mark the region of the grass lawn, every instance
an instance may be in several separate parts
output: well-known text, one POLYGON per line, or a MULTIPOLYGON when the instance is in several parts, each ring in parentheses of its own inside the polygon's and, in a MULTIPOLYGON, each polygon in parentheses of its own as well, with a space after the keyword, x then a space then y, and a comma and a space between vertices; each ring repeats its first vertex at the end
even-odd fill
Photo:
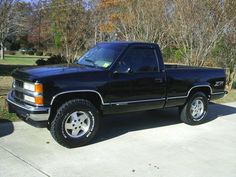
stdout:
POLYGON ((5 101, 6 95, 10 89, 11 88, 12 78, 9 76, 0 76, 0 85, 1 83, 0 88, 0 120, 3 119, 9 120, 11 121, 15 121, 19 120, 15 114, 9 114, 6 107, 5 101))
POLYGON ((218 100, 213 101, 216 103, 225 103, 232 102, 236 102, 236 89, 232 89, 226 96, 218 100))
POLYGON ((17 121, 19 120, 17 116, 14 114, 12 114, 8 113, 8 111, 6 107, 5 101, 5 97, 0 96, 0 120, 6 120, 13 121, 17 121))
POLYGON ((7 76, 11 75, 11 72, 15 69, 35 65, 35 61, 40 58, 48 58, 44 56, 38 56, 22 55, 18 54, 16 55, 5 55, 5 59, 4 60, 0 60, 0 76, 7 76))
POLYGON ((0 64, 9 65, 35 65, 35 61, 40 58, 46 58, 43 56, 39 56, 23 55, 5 55, 5 59, 4 60, 0 60, 0 64))

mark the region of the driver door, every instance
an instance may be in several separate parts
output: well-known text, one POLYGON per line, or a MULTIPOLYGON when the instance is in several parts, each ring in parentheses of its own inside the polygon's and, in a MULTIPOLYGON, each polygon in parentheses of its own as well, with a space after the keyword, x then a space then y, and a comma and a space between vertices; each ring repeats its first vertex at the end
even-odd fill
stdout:
POLYGON ((108 84, 107 101, 112 105, 117 107, 117 110, 121 109, 123 112, 129 111, 150 109, 161 108, 165 105, 165 89, 166 87, 165 82, 165 73, 159 71, 158 59, 154 46, 148 46, 137 45, 129 47, 129 48, 124 55, 117 64, 108 84))

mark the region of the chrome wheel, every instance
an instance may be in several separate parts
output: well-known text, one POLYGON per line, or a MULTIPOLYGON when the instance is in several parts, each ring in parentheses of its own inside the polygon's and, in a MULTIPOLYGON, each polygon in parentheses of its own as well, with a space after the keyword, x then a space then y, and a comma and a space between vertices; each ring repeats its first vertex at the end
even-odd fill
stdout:
POLYGON ((194 121, 200 121, 204 116, 203 117, 204 111, 204 104, 202 99, 200 98, 196 98, 192 101, 190 110, 191 116, 192 116, 194 121))
POLYGON ((91 122, 89 117, 87 113, 80 111, 76 111, 69 115, 66 119, 64 126, 66 133, 71 137, 76 138, 81 137, 86 134, 89 130, 89 129, 91 122))

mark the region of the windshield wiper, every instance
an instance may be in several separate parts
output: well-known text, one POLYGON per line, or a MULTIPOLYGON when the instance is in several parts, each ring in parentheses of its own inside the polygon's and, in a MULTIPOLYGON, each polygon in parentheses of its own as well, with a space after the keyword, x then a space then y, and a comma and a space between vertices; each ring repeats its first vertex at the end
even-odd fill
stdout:
POLYGON ((96 65, 94 61, 89 59, 85 59, 85 61, 93 64, 93 66, 97 66, 96 65))
POLYGON ((104 69, 104 68, 99 66, 94 63, 96 62, 90 59, 84 59, 84 61, 91 63, 93 64, 91 65, 89 65, 81 64, 78 60, 77 64, 78 64, 91 67, 99 68, 104 69))

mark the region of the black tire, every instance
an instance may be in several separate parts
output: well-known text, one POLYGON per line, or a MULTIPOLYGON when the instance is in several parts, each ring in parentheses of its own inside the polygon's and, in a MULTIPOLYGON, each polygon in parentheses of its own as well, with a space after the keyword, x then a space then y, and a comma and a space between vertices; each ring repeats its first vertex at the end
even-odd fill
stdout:
POLYGON ((65 103, 59 108, 57 113, 55 117, 51 123, 50 131, 53 138, 61 145, 70 148, 82 146, 87 144, 93 139, 97 132, 99 127, 99 114, 98 110, 94 107, 92 103, 87 100, 81 99, 75 99, 69 101, 65 103), (78 132, 79 130, 78 135, 72 135, 74 130, 76 132, 75 128, 79 128, 77 130, 78 132), (86 131, 83 131, 82 128, 82 123, 87 126, 86 131), (82 120, 81 115, 86 117, 87 124, 84 122, 82 120), (72 126, 73 124, 73 129, 70 130, 67 126, 66 128, 66 124, 72 126), (72 117, 76 117, 78 116, 77 120, 73 120, 75 119, 72 117), (74 121, 78 121, 75 124, 74 121), (67 122, 70 121, 70 123, 67 122), (74 116, 71 115, 73 114, 74 116), (81 127, 80 126, 81 123, 81 127))
POLYGON ((206 120, 208 109, 208 100, 205 94, 201 92, 196 92, 190 97, 188 99, 187 103, 181 108, 180 109, 180 119, 185 123, 191 125, 198 125, 204 123, 206 120), (201 106, 198 106, 201 108, 196 108, 194 107, 196 102, 200 103, 199 105, 203 105, 203 109, 201 106), (198 110, 194 112, 193 109, 197 109, 198 110), (192 105, 193 103, 193 107, 192 105))

